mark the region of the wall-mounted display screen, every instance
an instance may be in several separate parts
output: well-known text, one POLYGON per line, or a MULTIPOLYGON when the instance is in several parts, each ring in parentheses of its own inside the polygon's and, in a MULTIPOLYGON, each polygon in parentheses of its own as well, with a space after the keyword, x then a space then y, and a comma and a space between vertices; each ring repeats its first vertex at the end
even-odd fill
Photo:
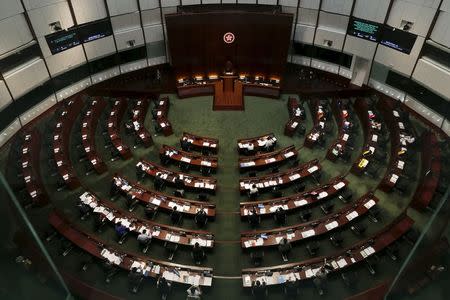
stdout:
POLYGON ((103 38, 104 37, 112 35, 112 29, 110 21, 108 19, 104 19, 104 20, 97 21, 81 25, 77 27, 79 37, 82 42, 85 43, 99 39, 103 38))
POLYGON ((77 33, 76 29, 72 29, 66 30, 56 32, 46 36, 45 37, 50 50, 53 55, 71 48, 75 47, 81 43, 77 33))
POLYGON ((385 25, 383 31, 380 43, 383 45, 402 52, 408 54, 410 53, 413 47, 417 37, 417 35, 398 29, 385 25))
POLYGON ((378 23, 352 17, 351 16, 349 23, 347 31, 348 34, 357 37, 376 42, 380 40, 382 29, 382 25, 378 23))

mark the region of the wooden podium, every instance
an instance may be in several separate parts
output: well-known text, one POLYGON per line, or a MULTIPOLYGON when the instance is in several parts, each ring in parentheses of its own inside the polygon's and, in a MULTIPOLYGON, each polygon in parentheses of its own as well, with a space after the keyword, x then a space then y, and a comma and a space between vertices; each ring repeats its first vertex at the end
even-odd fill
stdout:
POLYGON ((243 86, 241 82, 237 80, 237 76, 230 74, 226 74, 220 77, 222 79, 215 82, 214 91, 214 101, 213 110, 244 110, 243 99, 243 86))

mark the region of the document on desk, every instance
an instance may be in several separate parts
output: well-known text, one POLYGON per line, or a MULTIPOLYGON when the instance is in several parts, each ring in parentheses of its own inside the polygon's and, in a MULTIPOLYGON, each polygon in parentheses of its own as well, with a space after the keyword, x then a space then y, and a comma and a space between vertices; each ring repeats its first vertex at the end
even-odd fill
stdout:
POLYGON ((204 166, 210 166, 213 164, 211 162, 207 161, 201 161, 201 165, 204 166))
POLYGON ((339 223, 337 221, 333 221, 333 222, 326 224, 325 226, 328 231, 333 229, 337 227, 338 227, 339 223))
POLYGON ((305 274, 306 278, 310 278, 314 276, 315 275, 312 270, 313 269, 309 269, 305 271, 305 274))
POLYGON ((296 173, 297 174, 294 174, 290 176, 289 177, 290 180, 293 181, 301 177, 300 174, 296 173))
POLYGON ((329 194, 325 191, 323 191, 319 193, 317 197, 317 199, 321 199, 327 197, 328 195, 329 194))
POLYGON ((347 262, 345 259, 346 258, 343 258, 338 261, 337 262, 338 266, 341 268, 345 267, 348 263, 347 262))
POLYGON ((311 230, 304 231, 301 233, 303 238, 307 238, 315 235, 315 230, 313 229, 309 229, 311 230))
POLYGON ((309 202, 308 201, 304 199, 300 200, 298 200, 294 201, 295 206, 297 207, 305 205, 309 202))
POLYGON ((336 190, 338 190, 344 187, 345 185, 345 183, 341 181, 341 182, 338 183, 333 186, 336 190))
POLYGON ((154 198, 151 200, 151 203, 157 206, 160 206, 161 202, 161 200, 154 198))
POLYGON ((270 159, 265 159, 265 163, 268 164, 276 161, 276 159, 274 158, 268 158, 270 159))
POLYGON ((308 169, 309 174, 310 173, 312 173, 318 170, 319 169, 318 166, 315 165, 313 166, 308 169))
POLYGON ((254 166, 255 164, 255 162, 254 161, 251 161, 247 162, 241 162, 240 165, 242 167, 254 166))
POLYGON ((357 211, 352 211, 352 212, 346 215, 346 218, 350 221, 357 217, 359 216, 357 215, 359 215, 357 211))
POLYGON ((293 151, 289 151, 289 152, 284 154, 285 158, 288 158, 294 155, 294 152, 293 151))
POLYGON ((394 174, 392 174, 390 179, 390 183, 391 182, 395 184, 397 181, 399 177, 398 175, 394 174))
POLYGON ((187 158, 183 156, 182 158, 181 156, 181 161, 188 163, 192 162, 191 161, 191 159, 187 158))
POLYGON ((376 204, 374 200, 372 199, 371 199, 365 203, 364 206, 368 209, 369 209, 376 204))

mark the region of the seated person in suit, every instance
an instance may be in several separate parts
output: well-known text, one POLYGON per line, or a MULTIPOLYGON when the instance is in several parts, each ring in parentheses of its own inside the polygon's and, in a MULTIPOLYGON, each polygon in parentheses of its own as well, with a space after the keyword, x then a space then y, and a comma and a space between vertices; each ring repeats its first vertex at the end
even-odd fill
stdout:
POLYGON ((91 210, 90 206, 80 201, 78 205, 80 213, 81 218, 83 219, 89 214, 91 210))
POLYGON ((186 139, 182 139, 181 142, 181 148, 185 151, 190 151, 190 147, 191 145, 186 139))
POLYGON ((344 131, 347 132, 353 127, 353 124, 352 123, 348 121, 344 121, 342 126, 344 131))
POLYGON ((135 267, 133 267, 128 275, 129 287, 130 290, 134 292, 137 292, 137 289, 140 283, 143 278, 143 275, 140 269, 138 269, 135 267))
POLYGON ((187 298, 188 300, 191 299, 201 299, 200 297, 202 294, 200 287, 195 285, 192 285, 192 286, 188 288, 187 293, 188 297, 187 298))
POLYGON ((161 174, 157 174, 155 177, 154 182, 154 186, 155 190, 160 191, 162 188, 164 184, 164 180, 161 176, 161 174))
POLYGON ((298 288, 297 280, 289 278, 285 283, 284 287, 284 291, 290 300, 291 299, 296 297, 298 292, 297 288, 298 288))
POLYGON ((170 216, 171 218, 172 223, 176 225, 176 224, 180 224, 178 223, 180 222, 182 217, 181 213, 177 210, 177 206, 174 206, 170 216))
POLYGON ((272 151, 274 147, 274 141, 271 139, 267 139, 265 145, 266 152, 267 151, 272 151))
POLYGON ((291 251, 292 247, 292 246, 288 240, 287 238, 283 238, 280 242, 278 246, 279 251, 283 257, 283 258, 287 257, 287 254, 291 251))
POLYGON ((184 187, 184 180, 178 177, 175 180, 175 184, 177 189, 183 189, 184 187))
POLYGON ((258 226, 260 222, 260 216, 259 216, 255 207, 253 207, 252 210, 249 211, 248 219, 251 226, 254 227, 258 226))
POLYGON ((249 190, 248 194, 250 198, 255 199, 258 194, 259 191, 255 184, 252 184, 252 185, 249 190))
POLYGON ((166 300, 169 293, 170 293, 171 287, 171 283, 167 281, 164 277, 160 276, 157 282, 157 286, 160 292, 162 300, 166 300))
POLYGON ((142 245, 146 245, 151 241, 152 237, 152 235, 148 233, 146 229, 144 229, 138 236, 137 238, 138 242, 142 245))
POLYGON ((247 154, 249 154, 254 151, 254 145, 253 143, 249 143, 245 151, 246 151, 247 154))
POLYGON ((205 257, 205 253, 201 247, 200 246, 198 242, 196 243, 195 243, 192 249, 192 257, 195 263, 197 264, 201 264, 202 261, 205 257))
POLYGON ((281 207, 278 207, 276 211, 274 216, 275 220, 278 224, 285 224, 286 222, 286 214, 285 210, 281 207))
POLYGON ((206 224, 208 219, 207 215, 205 211, 202 206, 196 214, 194 219, 196 224, 200 227, 204 227, 206 224))
POLYGON ((255 297, 257 299, 265 298, 267 294, 267 289, 266 284, 263 280, 262 284, 259 280, 257 280, 252 283, 252 293, 255 297))
POLYGON ((115 225, 115 231, 119 239, 121 238, 129 232, 129 229, 123 225, 121 224, 123 223, 119 222, 115 225))

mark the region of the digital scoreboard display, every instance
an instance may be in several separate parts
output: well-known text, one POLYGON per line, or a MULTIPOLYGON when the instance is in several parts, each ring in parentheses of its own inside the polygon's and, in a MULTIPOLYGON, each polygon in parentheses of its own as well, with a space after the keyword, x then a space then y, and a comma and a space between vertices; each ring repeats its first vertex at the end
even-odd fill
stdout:
POLYGON ((402 52, 407 54, 411 54, 410 53, 415 43, 417 35, 398 29, 385 25, 380 43, 383 45, 402 52))
POLYGON ((381 33, 382 29, 381 24, 357 18, 351 17, 349 23, 347 31, 348 34, 356 37, 376 42, 380 41, 381 33))
POLYGON ((112 27, 110 22, 107 18, 103 20, 97 21, 85 24, 78 26, 78 34, 80 38, 80 40, 84 43, 86 43, 112 35, 112 27))
POLYGON ((65 30, 56 32, 46 36, 45 37, 50 50, 53 55, 77 46, 81 44, 76 29, 69 30, 65 30))

